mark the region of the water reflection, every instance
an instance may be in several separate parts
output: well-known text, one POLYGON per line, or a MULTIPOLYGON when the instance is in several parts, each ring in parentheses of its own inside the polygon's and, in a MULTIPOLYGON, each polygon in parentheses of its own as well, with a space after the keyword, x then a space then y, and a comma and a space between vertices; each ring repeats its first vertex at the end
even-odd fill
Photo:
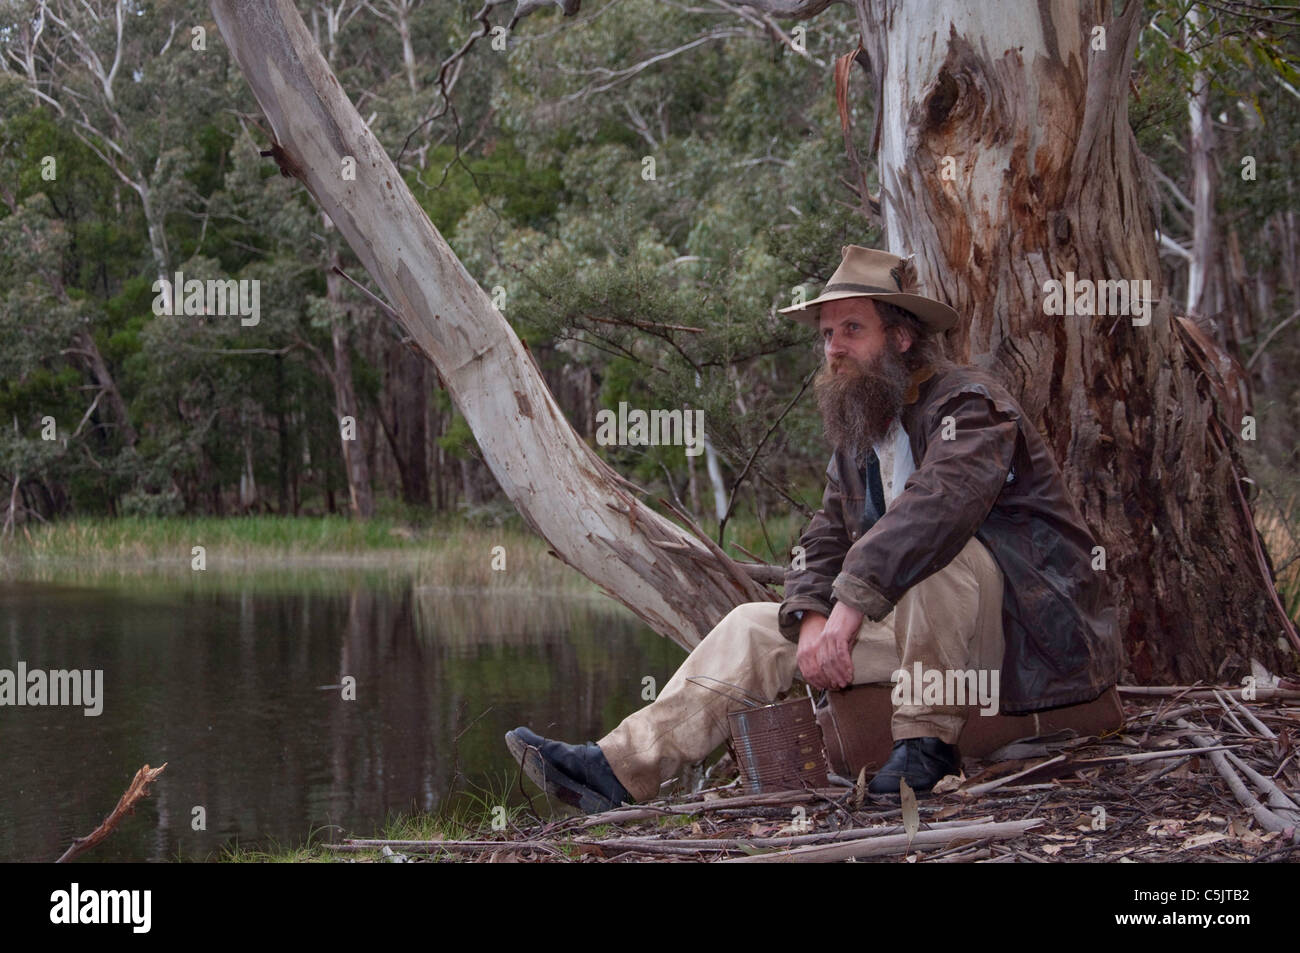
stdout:
POLYGON ((87 860, 158 860, 204 857, 232 841, 300 845, 312 830, 331 823, 363 836, 377 832, 391 812, 438 809, 452 791, 503 783, 511 768, 501 735, 519 723, 573 741, 598 738, 640 704, 644 675, 664 684, 684 655, 607 598, 504 590, 451 593, 387 574, 380 578, 338 575, 322 586, 319 575, 272 586, 249 578, 155 581, 96 586, 0 582, 0 668, 104 669, 104 711, 87 718, 80 709, 0 707, 0 860, 49 860, 101 822, 140 765, 169 762, 149 801, 87 860), (191 829, 196 805, 206 809, 206 832, 191 829), (355 700, 344 700, 344 676, 355 678, 355 700))

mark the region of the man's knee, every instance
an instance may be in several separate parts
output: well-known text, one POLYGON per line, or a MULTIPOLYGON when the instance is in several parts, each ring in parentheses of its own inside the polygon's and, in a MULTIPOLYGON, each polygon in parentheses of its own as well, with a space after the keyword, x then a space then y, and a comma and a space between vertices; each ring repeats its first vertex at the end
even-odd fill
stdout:
POLYGON ((980 540, 972 536, 952 562, 958 564, 963 571, 971 575, 980 587, 997 585, 1000 589, 1002 582, 1001 571, 992 553, 980 540))
POLYGON ((740 604, 734 607, 729 614, 737 614, 746 619, 757 622, 777 619, 781 603, 773 601, 755 601, 740 604))
POLYGON ((1000 600, 1003 582, 1001 571, 990 551, 973 535, 958 553, 941 569, 916 584, 904 594, 904 599, 927 601, 933 599, 968 599, 977 604, 993 597, 1000 600))
POLYGON ((737 605, 711 630, 696 651, 706 646, 711 649, 720 645, 742 642, 751 647, 779 648, 783 645, 792 645, 780 632, 778 617, 780 604, 776 602, 750 602, 737 605))
POLYGON ((733 607, 713 631, 724 628, 730 631, 773 630, 779 635, 778 615, 780 604, 776 602, 748 602, 733 607))

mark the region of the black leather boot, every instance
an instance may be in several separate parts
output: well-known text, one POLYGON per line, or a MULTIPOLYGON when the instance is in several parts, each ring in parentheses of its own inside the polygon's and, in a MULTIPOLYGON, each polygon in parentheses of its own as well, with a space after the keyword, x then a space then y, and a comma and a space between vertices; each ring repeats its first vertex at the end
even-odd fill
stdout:
POLYGON ((522 725, 507 733, 505 739, 511 754, 534 783, 559 800, 586 813, 599 813, 634 800, 614 774, 608 761, 597 744, 572 745, 543 738, 522 725))
POLYGON ((889 758, 868 785, 868 791, 873 794, 898 795, 900 790, 899 778, 903 778, 915 793, 929 792, 938 781, 947 775, 960 773, 960 754, 956 747, 943 742, 936 737, 900 739, 894 742, 889 758))

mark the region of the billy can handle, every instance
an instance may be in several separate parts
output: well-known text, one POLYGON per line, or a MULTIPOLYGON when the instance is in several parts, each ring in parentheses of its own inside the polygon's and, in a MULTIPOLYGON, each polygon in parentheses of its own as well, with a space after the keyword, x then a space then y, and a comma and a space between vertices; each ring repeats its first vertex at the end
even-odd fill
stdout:
POLYGON ((756 696, 737 685, 708 676, 698 675, 696 676, 688 676, 686 680, 723 696, 734 702, 753 708, 765 707, 771 703, 756 696), (712 681, 731 689, 742 697, 737 697, 727 692, 706 684, 702 680, 712 681))

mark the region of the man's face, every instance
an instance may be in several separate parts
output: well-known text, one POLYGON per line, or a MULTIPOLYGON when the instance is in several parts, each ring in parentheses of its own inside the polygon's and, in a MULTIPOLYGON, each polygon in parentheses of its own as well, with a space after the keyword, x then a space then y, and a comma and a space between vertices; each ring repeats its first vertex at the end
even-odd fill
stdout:
POLYGON ((819 330, 822 336, 827 364, 833 372, 840 372, 851 365, 843 359, 847 357, 860 363, 870 361, 886 350, 886 335, 873 301, 866 298, 847 298, 829 302, 821 306, 819 314, 819 330))
POLYGON ((814 390, 823 418, 825 434, 832 445, 847 450, 861 461, 869 445, 881 442, 901 410, 909 376, 901 354, 911 346, 911 338, 905 331, 885 332, 871 299, 852 298, 829 302, 821 307, 818 326, 823 336, 826 361, 814 380, 814 390))

